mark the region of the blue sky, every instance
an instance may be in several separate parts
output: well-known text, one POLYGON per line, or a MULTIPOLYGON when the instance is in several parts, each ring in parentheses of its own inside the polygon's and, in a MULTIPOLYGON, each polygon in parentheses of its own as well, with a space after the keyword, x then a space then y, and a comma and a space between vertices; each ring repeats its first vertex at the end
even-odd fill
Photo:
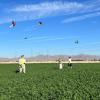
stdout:
POLYGON ((0 13, 0 47, 1 45, 0 52, 0 56, 3 57, 17 57, 23 54, 26 56, 35 56, 41 54, 59 55, 60 54, 72 55, 81 54, 85 54, 100 55, 100 0, 12 0, 1 0, 0 3, 0 9, 2 9, 0 13), (12 28, 8 28, 10 27, 12 19, 16 21, 16 26, 12 28), (37 24, 40 21, 44 24, 40 26, 37 24), (79 44, 77 44, 73 43, 77 40, 79 40, 79 44), (27 39, 23 38, 27 37, 27 39))

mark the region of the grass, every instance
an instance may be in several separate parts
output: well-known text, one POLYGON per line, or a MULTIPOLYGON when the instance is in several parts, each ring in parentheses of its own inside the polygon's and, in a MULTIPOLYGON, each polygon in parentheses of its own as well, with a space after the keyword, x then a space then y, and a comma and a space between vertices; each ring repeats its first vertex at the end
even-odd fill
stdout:
POLYGON ((61 70, 59 70, 59 68, 58 64, 27 64, 26 67, 26 71, 28 71, 24 74, 25 73, 19 74, 21 73, 15 73, 15 71, 18 66, 17 64, 0 64, 0 100, 100 100, 100 64, 73 64, 73 68, 72 69, 68 68, 67 64, 65 64, 63 69, 61 70))

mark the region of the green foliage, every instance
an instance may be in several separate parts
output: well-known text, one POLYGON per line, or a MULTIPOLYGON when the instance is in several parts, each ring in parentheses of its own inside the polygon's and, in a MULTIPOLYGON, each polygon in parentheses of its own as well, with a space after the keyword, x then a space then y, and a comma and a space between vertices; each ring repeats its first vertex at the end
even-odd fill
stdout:
POLYGON ((28 71, 24 74, 25 73, 15 73, 16 68, 17 70, 18 65, 16 64, 1 64, 0 67, 0 100, 100 100, 100 64, 73 64, 73 68, 72 69, 68 68, 67 64, 65 64, 63 69, 61 70, 59 70, 59 65, 57 64, 30 64, 26 65, 26 71, 28 71))

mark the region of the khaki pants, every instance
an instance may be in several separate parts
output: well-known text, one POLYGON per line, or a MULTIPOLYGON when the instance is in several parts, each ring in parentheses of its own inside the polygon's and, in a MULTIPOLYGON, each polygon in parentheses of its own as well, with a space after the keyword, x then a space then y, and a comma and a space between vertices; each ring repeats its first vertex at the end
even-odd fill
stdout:
POLYGON ((26 64, 21 64, 19 67, 20 74, 21 72, 25 73, 26 72, 25 65, 26 64))

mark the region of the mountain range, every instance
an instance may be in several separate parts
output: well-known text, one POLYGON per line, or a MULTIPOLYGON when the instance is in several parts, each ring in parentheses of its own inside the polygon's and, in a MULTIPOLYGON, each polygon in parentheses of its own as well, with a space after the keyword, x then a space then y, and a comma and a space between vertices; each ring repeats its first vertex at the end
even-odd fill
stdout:
MULTIPOLYGON (((90 55, 84 54, 80 54, 78 55, 41 55, 30 57, 25 57, 28 62, 35 61, 55 61, 60 58, 61 59, 64 61, 68 61, 68 57, 71 56, 73 61, 96 61, 100 60, 100 55, 90 55)), ((8 62, 12 61, 13 62, 17 62, 19 58, 19 57, 10 58, 6 58, 0 57, 0 62, 8 62)))

